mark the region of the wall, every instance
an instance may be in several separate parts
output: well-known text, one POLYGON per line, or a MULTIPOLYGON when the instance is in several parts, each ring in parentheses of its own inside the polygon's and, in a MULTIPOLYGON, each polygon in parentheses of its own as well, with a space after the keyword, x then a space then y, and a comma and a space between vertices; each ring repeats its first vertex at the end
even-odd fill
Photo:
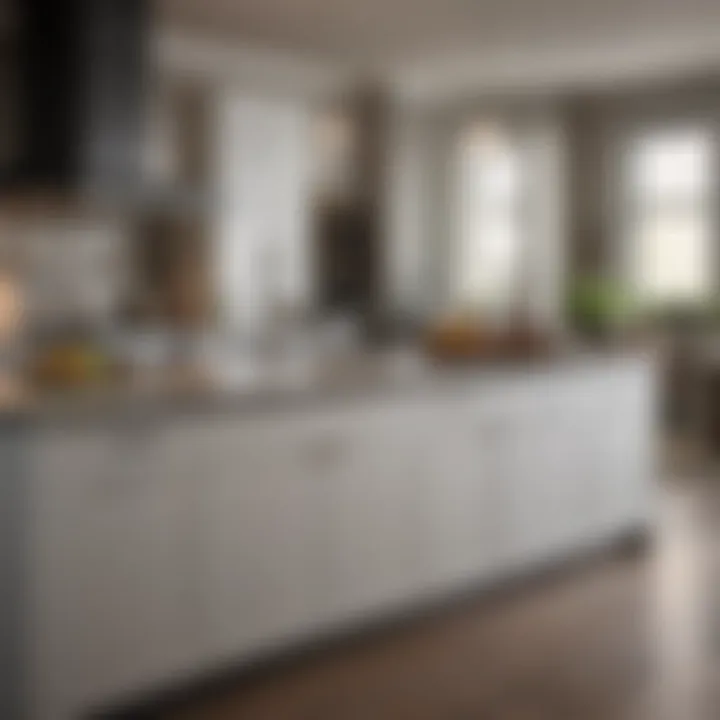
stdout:
POLYGON ((0 220, 0 263, 4 263, 20 276, 27 302, 27 322, 35 329, 46 329, 81 324, 93 327, 108 327, 126 304, 130 285, 128 243, 130 236, 127 223, 114 216, 85 212, 74 206, 61 209, 44 207, 33 214, 21 208, 10 209, 5 205, 0 220))
MULTIPOLYGON (((227 330, 255 332, 266 326, 272 313, 271 305, 290 306, 302 315, 314 302, 313 252, 310 233, 313 186, 311 147, 312 116, 343 90, 350 80, 347 71, 335 64, 324 63, 308 56, 215 41, 206 37, 168 31, 159 36, 156 48, 157 83, 170 97, 165 100, 175 105, 176 121, 159 134, 159 144, 174 132, 180 135, 180 147, 197 147, 197 130, 178 121, 178 98, 187 93, 202 98, 206 161, 199 173, 190 171, 192 192, 206 196, 205 232, 221 325, 227 330)), ((168 164, 188 166, 187 157, 168 164)), ((197 151, 190 164, 197 169, 197 151)), ((155 154, 161 161, 165 154, 162 149, 155 154)))
MULTIPOLYGON (((194 223, 201 214, 203 222, 215 209, 208 210, 207 191, 219 169, 206 167, 201 159, 210 155, 210 146, 199 139, 213 132, 218 108, 224 97, 239 94, 293 104, 299 111, 334 91, 345 77, 338 68, 312 59, 279 52, 227 45, 166 30, 156 37, 150 87, 147 168, 155 184, 172 185, 172 193, 161 198, 169 213, 188 214, 194 223), (183 152, 173 156, 179 146, 183 152)), ((97 222, 80 207, 56 208, 50 205, 24 213, 4 204, 0 212, 0 250, 23 257, 13 259, 27 277, 35 318, 43 322, 63 319, 92 305, 108 305, 109 301, 104 295, 112 294, 125 300, 126 283, 136 284, 125 276, 134 233, 123 227, 120 231, 114 223, 97 222), (83 259, 74 262, 65 247, 86 247, 78 253, 83 259), (108 244, 114 246, 106 252, 103 248, 108 244)), ((205 238, 212 235, 212 227, 207 223, 204 228, 205 238)))
MULTIPOLYGON (((484 98, 422 102, 395 93, 388 105, 387 169, 381 182, 383 223, 381 303, 389 315, 424 318, 441 311, 447 299, 448 250, 453 231, 453 176, 451 164, 453 135, 464 120, 485 114, 505 116, 534 127, 530 143, 539 192, 533 198, 541 216, 542 236, 536 247, 544 249, 542 291, 544 317, 558 316, 563 288, 571 270, 583 274, 603 268, 622 274, 619 220, 621 213, 619 164, 624 136, 647 123, 699 118, 720 122, 720 95, 714 81, 668 82, 649 79, 636 86, 626 83, 621 90, 609 84, 589 92, 576 91, 565 96, 519 94, 516 98, 493 94, 484 98)), ((255 96, 292 98, 313 109, 352 86, 356 79, 347 68, 334 69, 313 60, 246 48, 230 49, 200 40, 167 35, 161 43, 164 73, 205 84, 217 96, 230 88, 255 96)))
POLYGON ((446 295, 448 244, 452 234, 452 176, 450 164, 453 134, 464 120, 486 114, 520 120, 529 129, 537 191, 531 197, 544 218, 537 248, 540 267, 544 268, 539 295, 544 304, 543 317, 561 319, 563 292, 574 275, 605 271, 621 279, 624 271, 622 236, 623 209, 621 164, 627 139, 644 128, 679 122, 703 122, 716 127, 720 141, 720 94, 717 80, 699 78, 686 83, 647 81, 638 87, 606 88, 554 97, 520 96, 511 99, 489 96, 483 100, 436 104, 396 101, 390 182, 388 187, 386 299, 393 312, 426 316, 442 309, 446 295))
POLYGON ((184 33, 169 28, 158 34, 154 48, 156 71, 159 77, 182 78, 210 85, 228 85, 241 86, 256 93, 310 98, 321 98, 343 89, 352 78, 351 69, 337 62, 322 61, 311 56, 243 44, 222 42, 207 36, 184 33))
POLYGON ((385 300, 389 313, 420 320, 433 316, 445 303, 448 266, 449 235, 451 231, 453 186, 452 167, 452 143, 455 125, 453 116, 442 109, 397 102, 393 112, 386 192, 385 224, 385 300))
POLYGON ((718 82, 713 80, 698 80, 682 84, 653 84, 631 90, 578 96, 563 104, 569 132, 570 181, 570 223, 572 242, 572 265, 579 272, 603 271, 621 280, 624 272, 622 237, 623 206, 622 183, 622 163, 627 142, 635 133, 676 123, 702 123, 714 127, 720 142, 720 96, 718 82))
POLYGON ((386 303, 394 313, 401 315, 422 315, 429 300, 426 286, 429 232, 425 212, 429 204, 432 181, 428 168, 431 161, 433 130, 432 119, 420 112, 398 106, 393 111, 390 132, 385 220, 384 271, 383 282, 386 303))

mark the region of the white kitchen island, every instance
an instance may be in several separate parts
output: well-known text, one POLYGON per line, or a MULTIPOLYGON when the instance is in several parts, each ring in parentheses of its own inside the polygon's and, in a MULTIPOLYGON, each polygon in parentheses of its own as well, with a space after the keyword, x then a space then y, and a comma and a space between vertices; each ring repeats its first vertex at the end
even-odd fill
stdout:
POLYGON ((0 430, 6 478, 2 492, 23 514, 21 533, 3 559, 3 578, 22 583, 22 604, 9 614, 22 620, 3 661, 20 669, 23 680, 8 694, 3 719, 71 720, 94 708, 122 702, 236 665, 242 666, 311 641, 551 565, 653 526, 655 372, 651 359, 627 356, 577 359, 522 369, 445 373, 400 388, 380 383, 326 392, 317 387, 290 399, 246 402, 240 397, 62 419, 62 413, 6 421, 0 430))

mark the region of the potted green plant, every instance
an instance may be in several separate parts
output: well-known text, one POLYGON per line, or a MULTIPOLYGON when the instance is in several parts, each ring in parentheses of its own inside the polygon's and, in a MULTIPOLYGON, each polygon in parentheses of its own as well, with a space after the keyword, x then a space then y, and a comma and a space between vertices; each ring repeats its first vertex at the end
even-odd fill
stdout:
POLYGON ((576 332, 587 339, 598 341, 606 341, 627 330, 636 318, 636 308, 628 293, 616 283, 606 277, 592 276, 578 279, 573 285, 570 292, 568 309, 571 323, 576 332))

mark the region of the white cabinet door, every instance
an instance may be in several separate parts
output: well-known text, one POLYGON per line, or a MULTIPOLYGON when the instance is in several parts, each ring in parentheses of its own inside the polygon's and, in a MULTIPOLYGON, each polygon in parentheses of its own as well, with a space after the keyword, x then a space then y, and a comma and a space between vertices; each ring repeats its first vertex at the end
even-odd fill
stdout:
MULTIPOLYGON (((555 395, 556 389, 549 383, 519 378, 512 388, 501 394, 482 393, 474 404, 471 399, 468 415, 476 437, 475 449, 478 464, 484 465, 486 477, 485 496, 489 511, 482 523, 488 534, 488 567, 500 575, 519 571, 538 562, 544 562, 568 550, 568 543, 574 542, 575 525, 582 521, 575 510, 574 492, 584 487, 583 479, 574 472, 575 446, 568 440, 574 436, 574 429, 564 423, 566 399, 555 395)), ((579 418, 573 414, 572 421, 577 423, 579 418)))
POLYGON ((652 404, 651 375, 638 373, 636 368, 629 367, 624 373, 618 373, 607 393, 599 398, 593 418, 594 431, 587 436, 595 441, 589 441, 593 466, 598 474, 595 480, 596 512, 598 523, 605 533, 618 531, 650 522, 653 509, 653 496, 652 483, 657 469, 654 465, 654 411, 652 404), (618 398, 622 398, 622 413, 617 410, 618 398))
POLYGON ((193 622, 192 598, 186 584, 192 581, 185 554, 187 509, 187 495, 174 473, 158 472, 157 461, 161 438, 147 425, 129 431, 111 430, 48 433, 38 440, 32 498, 31 593, 34 636, 31 643, 32 676, 37 684, 37 718, 75 716, 82 708, 128 697, 170 680, 193 649, 187 645, 193 622))
POLYGON ((576 441, 570 441, 583 419, 575 413, 568 417, 561 406, 546 406, 529 419, 526 431, 523 465, 519 474, 519 489, 517 501, 520 506, 519 521, 526 525, 524 554, 528 562, 547 561, 566 554, 588 533, 587 504, 583 499, 588 492, 589 484, 583 460, 585 454, 576 441), (568 422, 574 423, 576 428, 569 427, 568 422))
POLYGON ((29 514, 31 525, 28 563, 30 645, 28 650, 29 662, 31 716, 36 720, 73 717, 84 704, 96 697, 97 688, 108 659, 101 657, 102 644, 105 640, 96 620, 90 613, 99 593, 107 593, 107 587, 95 583, 94 572, 104 551, 102 539, 92 526, 100 521, 94 507, 99 499, 98 479, 106 474, 112 439, 105 434, 79 435, 48 433, 37 440, 31 484, 29 514))
POLYGON ((552 378, 544 383, 536 383, 531 393, 528 387, 524 405, 513 412, 508 437, 512 439, 505 452, 503 461, 507 471, 502 484, 505 490, 509 519, 507 530, 512 550, 507 561, 516 569, 565 556, 597 541, 599 534, 596 516, 598 505, 597 489, 607 478, 600 451, 604 451, 603 427, 597 424, 598 393, 587 378, 552 378))
POLYGON ((264 420, 220 422, 206 429, 206 452, 212 463, 205 480, 205 570, 210 634, 217 657, 239 657, 342 624, 359 614, 408 599, 408 593, 420 593, 428 582, 426 521, 428 504, 417 432, 413 430, 414 409, 371 408, 336 411, 328 408, 279 419, 275 414, 264 420))
POLYGON ((475 480, 467 500, 475 503, 478 515, 475 532, 483 552, 477 559, 480 577, 491 572, 498 576, 515 571, 519 566, 542 554, 542 547, 547 542, 546 531, 551 522, 549 515, 547 478, 545 470, 544 444, 539 436, 542 425, 537 416, 540 387, 519 378, 511 387, 495 393, 490 389, 466 400, 459 407, 461 411, 458 417, 467 427, 464 433, 465 455, 470 453, 475 471, 475 480))
POLYGON ((548 525, 547 478, 542 464, 544 459, 540 454, 541 444, 536 436, 537 428, 528 408, 522 408, 506 415, 500 412, 495 420, 497 424, 496 471, 498 517, 502 519, 498 529, 498 544, 504 572, 515 572, 540 557, 544 530, 548 525))
POLYGON ((342 422, 346 437, 330 488, 333 557, 331 594, 334 614, 340 618, 351 618, 415 599, 428 587, 430 578, 429 547, 429 526, 430 504, 426 448, 427 434, 423 434, 421 417, 425 412, 425 407, 415 408, 411 402, 398 406, 379 402, 371 407, 359 408, 342 422))
POLYGON ((481 582, 500 562, 498 542, 501 536, 504 509, 499 503, 497 472, 498 445, 502 440, 485 414, 477 411, 471 399, 453 398, 437 402, 428 418, 423 446, 427 454, 427 471, 430 481, 430 505, 431 511, 429 559, 432 567, 431 585, 440 589, 481 582))
POLYGON ((205 436, 204 444, 208 471, 203 481, 203 574, 206 593, 206 617, 209 646, 219 660, 241 657, 310 632, 324 621, 330 548, 325 531, 325 465, 331 462, 335 450, 327 433, 333 428, 304 415, 294 419, 280 420, 274 415, 266 419, 240 420, 221 420, 195 432, 205 436))
POLYGON ((137 538, 134 546, 137 553, 145 555, 142 587, 137 592, 137 617, 143 617, 148 648, 145 652, 146 683, 149 687, 160 686, 183 675, 196 673, 205 654, 206 646, 202 622, 205 590, 202 584, 200 547, 201 537, 200 515, 204 476, 197 460, 197 443, 188 442, 188 438, 177 432, 176 423, 165 418, 159 427, 150 430, 147 466, 139 480, 141 485, 134 499, 136 507, 128 506, 128 513, 135 513, 135 519, 128 522, 128 528, 137 530, 137 538))

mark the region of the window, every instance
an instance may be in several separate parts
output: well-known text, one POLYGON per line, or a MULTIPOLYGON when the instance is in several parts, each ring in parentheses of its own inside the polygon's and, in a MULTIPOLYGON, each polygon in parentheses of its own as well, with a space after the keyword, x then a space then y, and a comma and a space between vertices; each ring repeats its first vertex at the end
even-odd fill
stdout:
POLYGON ((629 201, 628 224, 628 244, 631 284, 639 300, 647 305, 682 303, 706 300, 713 291, 715 273, 712 246, 713 225, 712 204, 714 190, 713 163, 714 144, 710 133, 702 129, 690 128, 652 133, 636 139, 629 152, 627 173, 629 201))
POLYGON ((521 204, 523 199, 523 171, 520 147, 516 139, 502 128, 487 124, 475 124, 461 135, 458 147, 459 182, 458 235, 452 265, 452 298, 457 305, 477 307, 484 314, 497 317, 507 315, 515 303, 518 290, 521 284, 523 232, 521 204))

